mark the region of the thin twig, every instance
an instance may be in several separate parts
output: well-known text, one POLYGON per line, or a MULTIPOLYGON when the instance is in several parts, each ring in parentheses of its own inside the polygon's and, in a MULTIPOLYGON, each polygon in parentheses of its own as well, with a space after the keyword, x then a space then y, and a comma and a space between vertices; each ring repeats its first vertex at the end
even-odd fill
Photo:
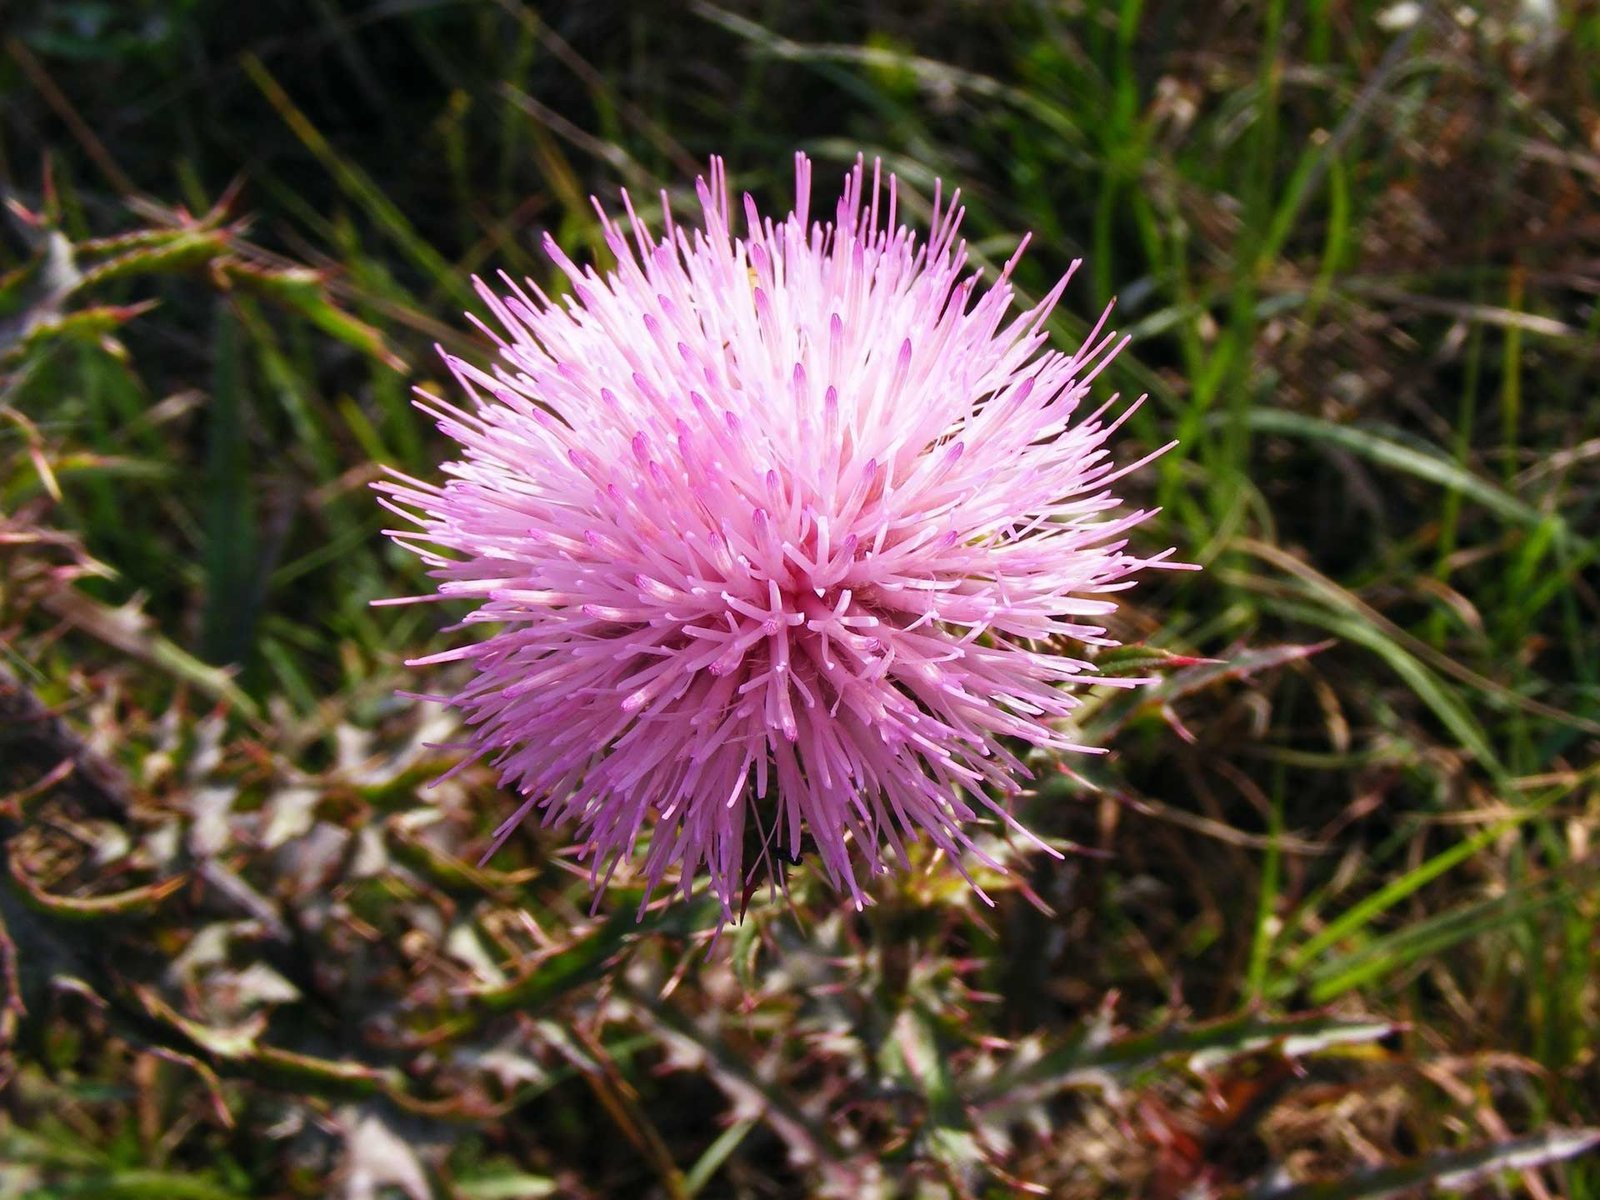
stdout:
POLYGON ((103 143, 77 111, 41 64, 17 37, 11 37, 6 40, 7 51, 48 104, 68 127, 85 152, 120 195, 126 196, 139 191, 132 179, 121 169, 103 143))

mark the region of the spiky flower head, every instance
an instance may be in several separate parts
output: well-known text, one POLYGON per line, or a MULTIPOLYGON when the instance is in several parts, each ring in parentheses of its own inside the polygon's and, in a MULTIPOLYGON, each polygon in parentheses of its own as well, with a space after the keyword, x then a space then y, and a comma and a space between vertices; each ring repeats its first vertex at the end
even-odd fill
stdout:
POLYGON ((1131 555, 1125 535, 1149 513, 1123 511, 1107 487, 1122 474, 1106 452, 1114 400, 1083 414, 1091 383, 1120 345, 1101 320, 1075 354, 1047 350, 1044 324, 1068 279, 1023 313, 1012 312, 1012 259, 986 289, 957 236, 963 210, 936 188, 925 242, 899 222, 895 180, 855 164, 831 222, 810 220, 811 163, 798 154, 795 211, 775 223, 744 198, 744 233, 736 233, 721 161, 697 185, 701 226, 674 225, 663 194, 664 232, 656 237, 623 193, 629 229, 600 214, 615 269, 579 268, 548 238, 545 249, 568 279, 569 295, 556 301, 532 283, 477 288, 499 326, 491 369, 445 355, 469 402, 420 401, 462 452, 442 486, 401 477, 380 485, 421 534, 390 531, 430 563, 442 597, 468 599, 489 635, 412 664, 467 662, 472 676, 447 700, 465 715, 467 746, 525 799, 498 830, 503 839, 529 814, 572 825, 598 876, 639 855, 649 892, 675 873, 687 895, 704 867, 727 920, 769 850, 798 859, 803 848, 860 904, 862 882, 924 838, 960 862, 980 809, 999 815, 1029 773, 1017 755, 1024 743, 1054 751, 1080 750, 1061 724, 1077 704, 1070 687, 1099 677, 1062 647, 1113 645, 1100 623, 1137 570, 1165 560, 1131 555))

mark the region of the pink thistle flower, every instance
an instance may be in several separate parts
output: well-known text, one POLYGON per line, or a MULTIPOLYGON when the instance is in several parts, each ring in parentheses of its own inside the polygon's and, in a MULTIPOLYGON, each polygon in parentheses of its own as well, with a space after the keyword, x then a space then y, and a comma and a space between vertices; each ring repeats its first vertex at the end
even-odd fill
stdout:
POLYGON ((827 878, 862 904, 859 868, 874 876, 924 837, 960 863, 980 809, 1018 827, 1003 804, 1029 775, 1015 744, 1082 752, 1061 725, 1078 703, 1069 686, 1099 680, 1092 663, 1061 654, 1059 645, 1114 646, 1100 622, 1140 568, 1174 563, 1130 554, 1125 535, 1150 512, 1122 512, 1107 486, 1147 460, 1117 469, 1105 442, 1137 404, 1106 420, 1117 398, 1082 416, 1090 385, 1123 344, 1099 322, 1076 354, 1047 350, 1044 325, 1072 272, 1027 312, 1011 313, 1013 258, 986 290, 957 237, 963 210, 936 187, 926 242, 898 223, 895 180, 854 165, 831 223, 810 221, 811 163, 798 154, 796 209, 775 223, 744 199, 746 233, 736 237, 721 161, 697 185, 704 226, 651 232, 623 193, 631 234, 600 211, 615 270, 580 269, 547 237, 546 251, 570 281, 571 295, 557 302, 533 284, 477 288, 502 330, 492 371, 445 355, 471 405, 418 402, 464 450, 442 487, 400 476, 380 486, 421 534, 388 531, 428 561, 442 597, 476 602, 467 623, 492 625, 489 637, 411 663, 469 662, 475 674, 448 702, 464 713, 473 757, 487 757, 525 801, 499 828, 496 846, 529 814, 573 825, 601 885, 647 841, 641 868, 652 893, 675 871, 687 896, 704 864, 727 921, 748 880, 747 843, 797 859, 807 838, 827 878))

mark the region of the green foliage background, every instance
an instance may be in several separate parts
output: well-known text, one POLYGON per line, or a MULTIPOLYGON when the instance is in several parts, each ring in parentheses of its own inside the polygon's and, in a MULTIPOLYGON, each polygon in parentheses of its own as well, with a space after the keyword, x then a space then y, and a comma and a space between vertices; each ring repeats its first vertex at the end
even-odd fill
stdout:
POLYGON ((1600 375, 1600 13, 1581 0, 1446 6, 1342 0, 729 3, 38 0, 8 6, 0 64, 0 179, 11 214, 0 269, 0 888, 0 1197, 1152 1196, 1600 1195, 1596 865, 1600 724, 1600 375), (1207 569, 1142 585, 1118 620, 1132 651, 1107 670, 1161 669, 1158 688, 1093 700, 1083 730, 1116 753, 1045 768, 1019 816, 1072 851, 1064 863, 1002 842, 986 908, 947 864, 923 858, 858 915, 801 868, 709 949, 709 913, 691 903, 632 916, 641 896, 623 880, 595 910, 558 831, 526 830, 484 868, 472 866, 509 800, 478 770, 426 787, 451 762, 449 717, 394 694, 418 682, 400 660, 444 643, 437 607, 371 609, 371 599, 427 589, 416 563, 379 536, 375 463, 428 475, 449 450, 408 398, 438 383, 434 343, 477 354, 470 275, 504 270, 554 284, 537 238, 604 261, 589 194, 684 197, 711 153, 770 209, 785 203, 795 148, 812 154, 825 188, 862 152, 899 174, 916 215, 938 177, 963 187, 974 258, 992 267, 1034 232, 1018 282, 1037 296, 1078 256, 1087 261, 1055 322, 1068 345, 1111 298, 1133 342, 1103 383, 1149 397, 1119 452, 1182 443, 1130 485, 1164 512, 1146 535, 1207 569))

